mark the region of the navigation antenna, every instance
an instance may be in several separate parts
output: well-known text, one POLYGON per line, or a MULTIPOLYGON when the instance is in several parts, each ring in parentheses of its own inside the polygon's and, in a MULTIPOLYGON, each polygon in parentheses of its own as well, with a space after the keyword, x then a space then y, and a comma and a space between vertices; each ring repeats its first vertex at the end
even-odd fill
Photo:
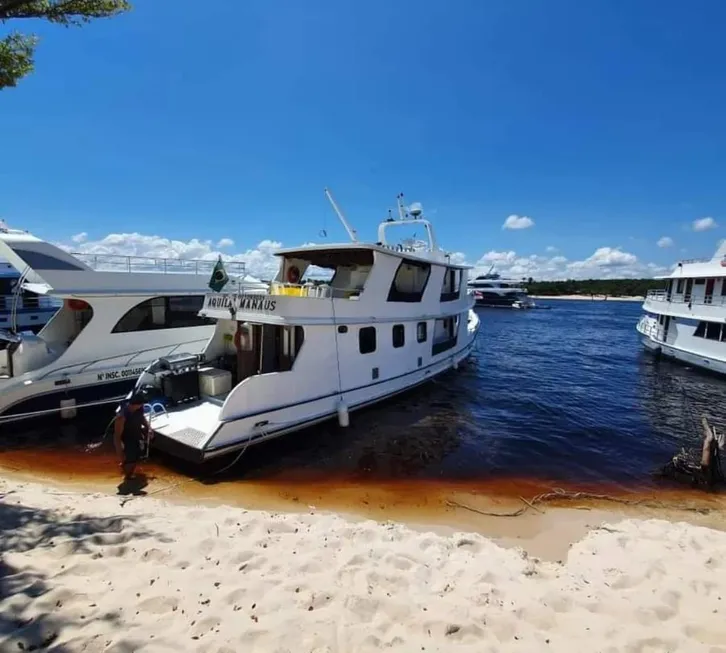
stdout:
POLYGON ((399 217, 400 221, 405 219, 405 210, 403 204, 403 193, 399 193, 397 196, 397 203, 398 207, 399 217))
POLYGON ((347 232, 349 236, 353 242, 358 242, 357 233, 355 229, 350 225, 343 214, 340 210, 327 187, 324 190, 326 196, 347 232))

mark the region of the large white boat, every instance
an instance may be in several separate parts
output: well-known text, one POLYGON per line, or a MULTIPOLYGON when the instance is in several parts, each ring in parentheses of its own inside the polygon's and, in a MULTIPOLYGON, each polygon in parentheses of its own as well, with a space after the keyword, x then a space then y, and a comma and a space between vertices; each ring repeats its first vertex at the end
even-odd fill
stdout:
POLYGON ((527 289, 520 280, 502 278, 499 274, 492 272, 491 268, 487 274, 480 275, 468 282, 468 287, 475 299, 477 306, 492 307, 502 307, 519 309, 535 307, 535 303, 528 295, 527 289))
POLYGON ((375 403, 430 380, 469 357, 480 325, 464 280, 467 266, 457 265, 438 247, 432 226, 417 209, 405 213, 399 197, 399 220, 390 218, 379 225, 377 243, 361 243, 329 196, 353 242, 343 244, 306 246, 279 251, 280 267, 267 295, 208 293, 200 315, 216 320, 216 329, 202 355, 161 358, 140 377, 136 389, 147 392, 147 404, 155 409, 149 418, 156 447, 197 462, 298 430, 337 416, 342 426, 348 425, 349 412, 375 403), (394 242, 388 232, 402 225, 426 230, 426 241, 394 242), (307 283, 308 274, 324 268, 333 274, 327 283, 307 283))
MULTIPOLYGON (((77 408, 117 401, 125 395, 148 364, 160 356, 170 355, 179 350, 201 353, 214 330, 213 320, 199 315, 215 261, 201 261, 94 255, 86 257, 71 254, 26 232, 4 228, 0 232, 0 255, 21 273, 15 291, 57 304, 57 311, 38 334, 21 333, 19 327, 0 330, 0 424, 60 412, 66 417, 73 417, 77 408)), ((248 291, 266 290, 266 285, 243 282, 248 291)), ((230 273, 244 275, 244 263, 230 267, 230 273)))
POLYGON ((685 260, 678 263, 670 274, 659 278, 664 280, 665 288, 648 292, 643 305, 645 312, 638 323, 637 328, 645 348, 696 366, 726 375, 726 242, 718 248, 712 259, 685 260))

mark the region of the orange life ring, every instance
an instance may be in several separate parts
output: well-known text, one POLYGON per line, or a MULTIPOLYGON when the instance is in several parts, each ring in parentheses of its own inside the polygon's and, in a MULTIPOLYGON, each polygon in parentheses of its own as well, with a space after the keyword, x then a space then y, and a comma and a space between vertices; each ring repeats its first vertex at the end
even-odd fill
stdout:
POLYGON ((300 271, 298 267, 293 265, 288 268, 287 275, 287 281, 292 284, 297 284, 300 279, 300 271))

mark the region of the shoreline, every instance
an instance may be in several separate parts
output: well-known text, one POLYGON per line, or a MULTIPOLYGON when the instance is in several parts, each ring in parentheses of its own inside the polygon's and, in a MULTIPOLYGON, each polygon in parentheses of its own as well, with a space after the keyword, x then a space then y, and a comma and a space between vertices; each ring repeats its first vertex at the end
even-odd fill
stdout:
POLYGON ((596 295, 593 297, 589 295, 558 295, 554 296, 548 295, 530 295, 530 297, 534 299, 555 300, 566 300, 589 301, 608 301, 631 302, 643 302, 645 298, 640 296, 608 296, 596 295))
MULTIPOLYGON (((646 640, 652 647, 713 653, 723 642, 723 612, 726 608, 726 532, 685 523, 703 516, 659 512, 680 522, 652 518, 653 511, 633 508, 576 510, 546 505, 519 518, 490 518, 485 530, 510 529, 510 537, 491 538, 457 526, 408 525, 322 511, 300 501, 297 511, 281 512, 191 501, 179 492, 175 501, 145 495, 122 503, 123 497, 66 486, 5 478, 0 481, 0 553, 3 570, 0 587, 0 617, 0 649, 19 650, 44 645, 60 650, 143 651, 376 651, 386 646, 399 651, 465 650, 532 651, 578 651, 607 638, 616 651, 646 640), (556 558, 533 557, 526 549, 539 538, 558 541, 556 558)), ((490 503, 484 496, 459 498, 484 511, 490 503)), ((715 525, 726 529, 722 510, 712 515, 715 525)), ((468 514, 469 522, 488 521, 481 514, 468 514)))

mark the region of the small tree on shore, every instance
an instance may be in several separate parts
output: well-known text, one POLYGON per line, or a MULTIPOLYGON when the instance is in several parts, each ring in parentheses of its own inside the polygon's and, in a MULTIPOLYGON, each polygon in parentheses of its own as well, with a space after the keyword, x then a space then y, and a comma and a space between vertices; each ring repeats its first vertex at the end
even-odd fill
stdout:
MULTIPOLYGON (((97 18, 109 17, 131 9, 128 0, 0 0, 0 23, 4 25, 9 21, 23 19, 42 19, 65 26, 78 26, 97 18)), ((17 82, 32 71, 34 67, 33 55, 38 40, 36 36, 12 32, 0 40, 0 89, 16 86, 17 82)))

